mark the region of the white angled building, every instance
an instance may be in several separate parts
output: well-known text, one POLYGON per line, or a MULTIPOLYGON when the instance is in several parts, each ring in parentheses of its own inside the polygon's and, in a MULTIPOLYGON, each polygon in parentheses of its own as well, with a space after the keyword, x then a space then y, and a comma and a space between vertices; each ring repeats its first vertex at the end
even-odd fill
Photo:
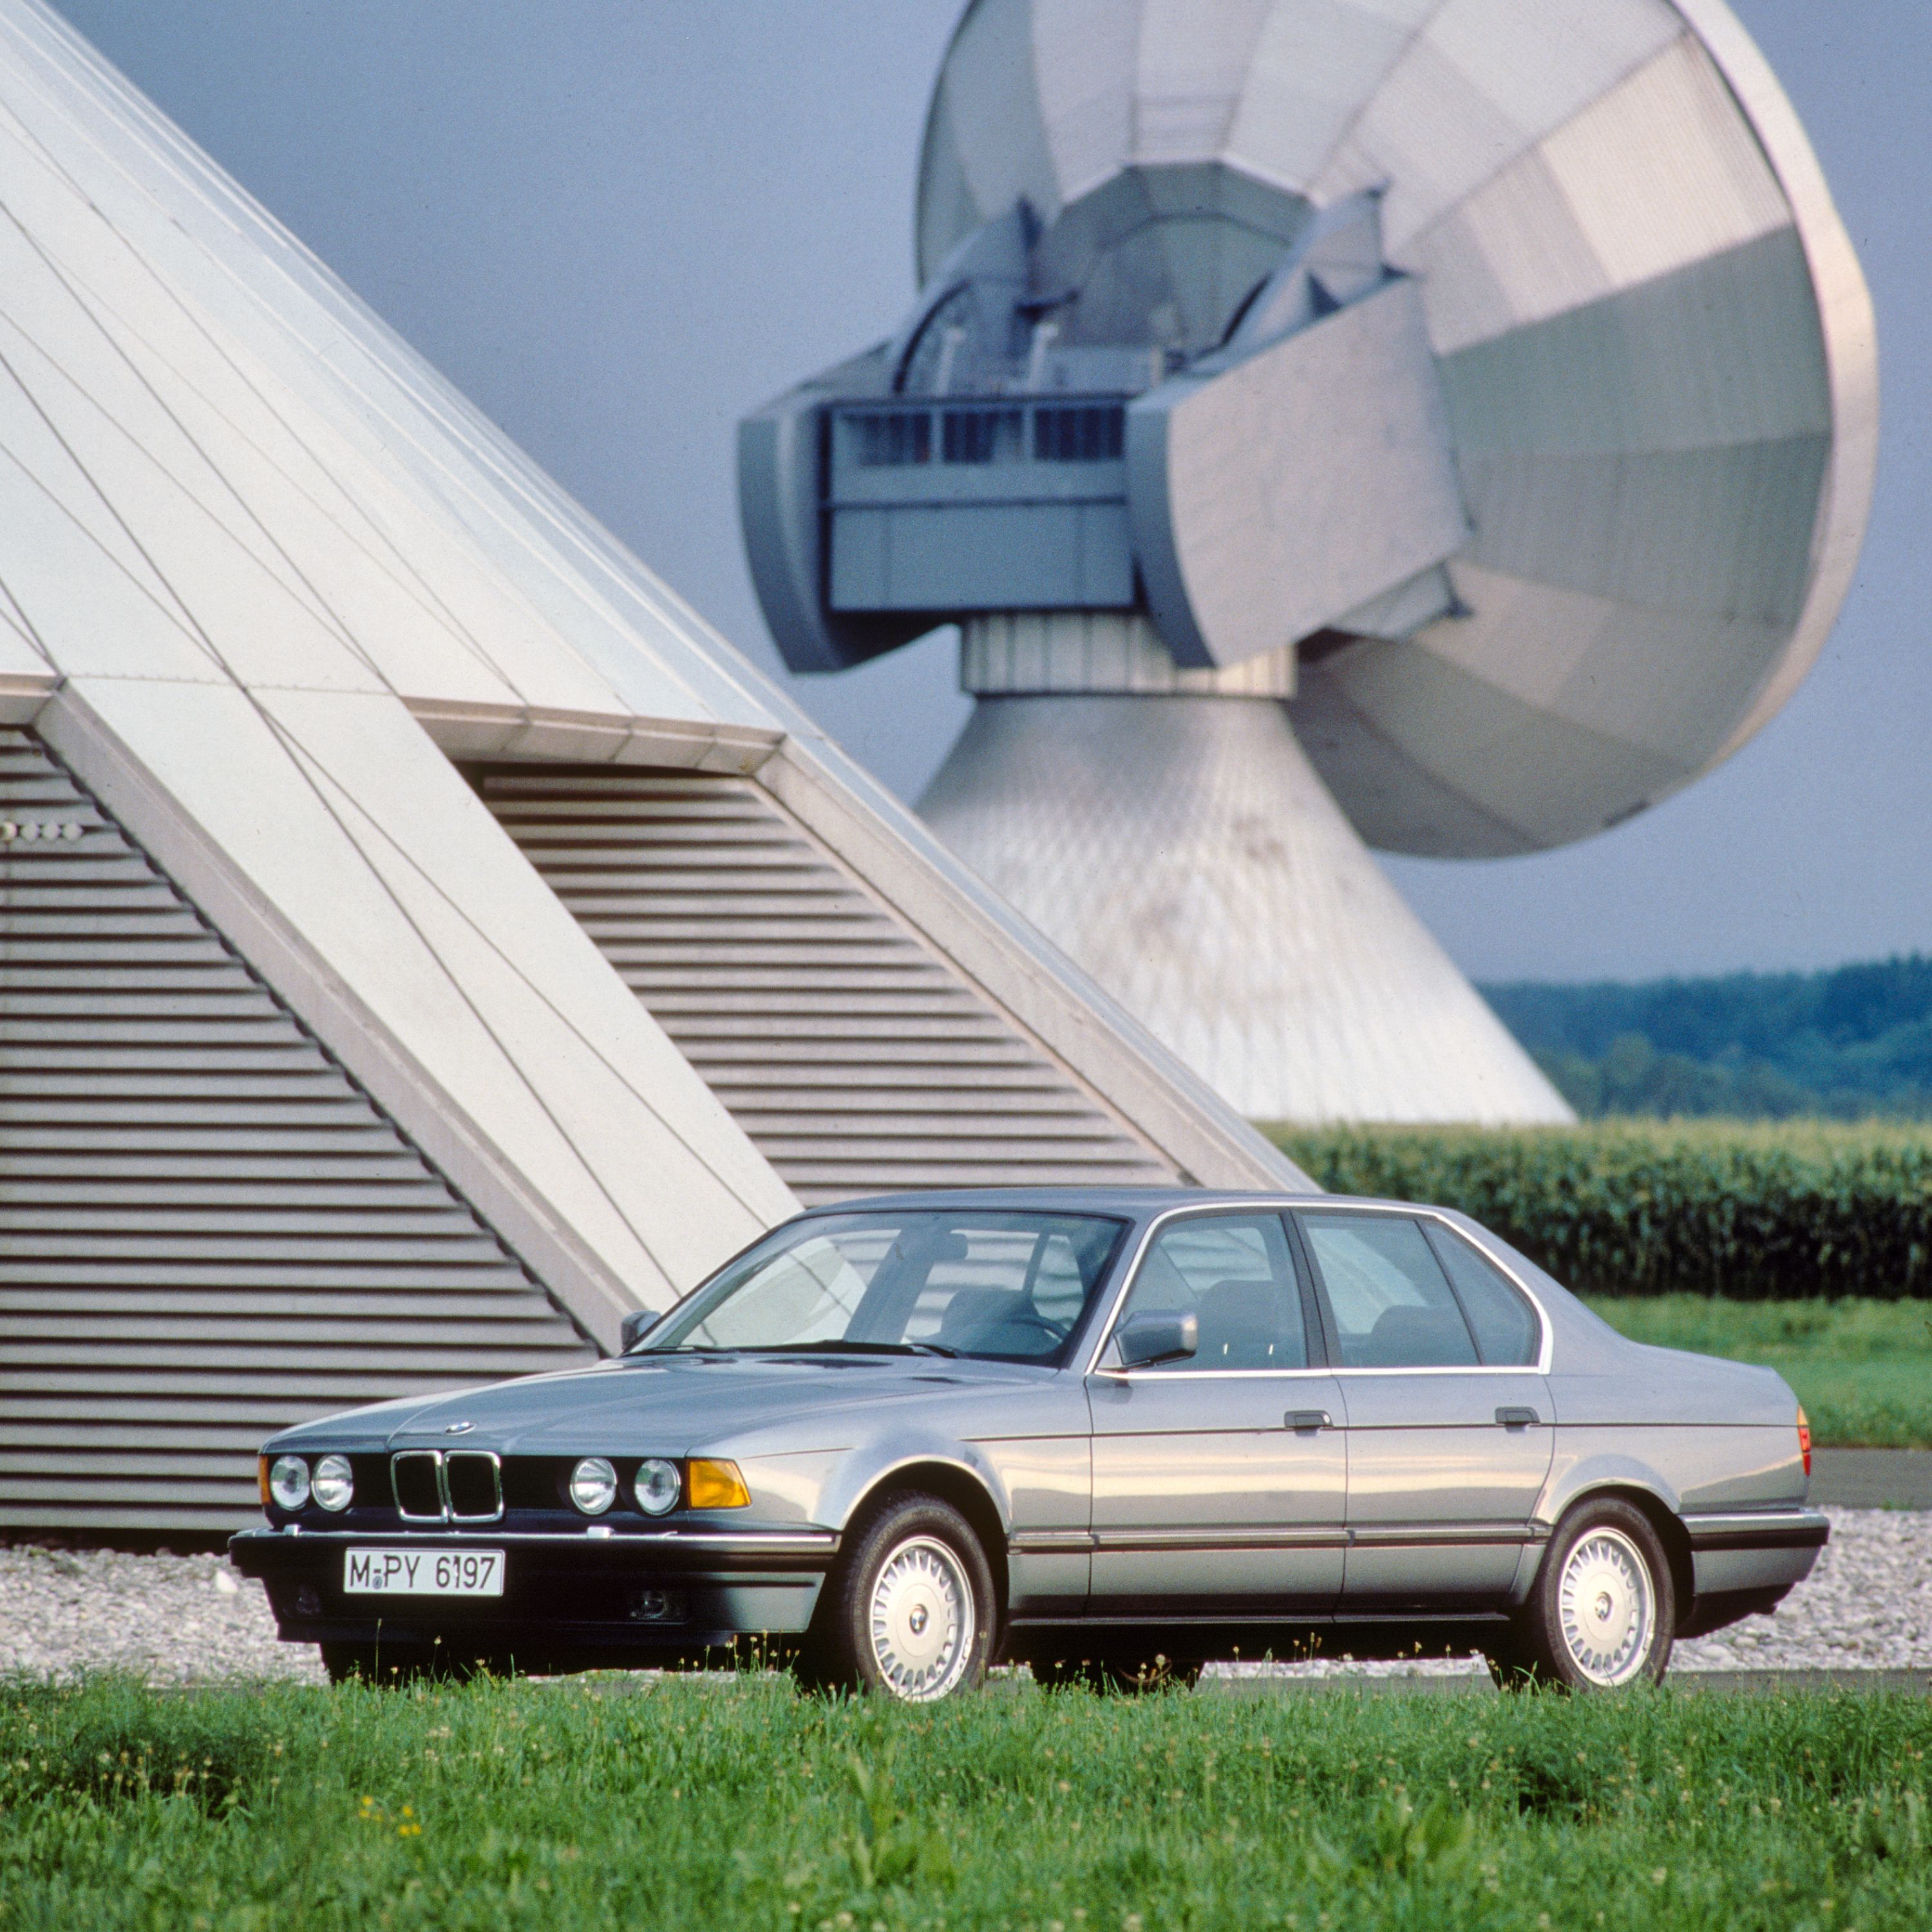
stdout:
POLYGON ((798 1204, 911 1184, 1048 1180, 1279 1184, 1294 1173, 1244 1121, 1020 919, 482 418, 37 0, 0 2, 0 1528, 212 1532, 253 1511, 254 1445, 288 1420, 357 1402, 585 1358, 613 1344, 624 1311, 662 1305, 798 1204))

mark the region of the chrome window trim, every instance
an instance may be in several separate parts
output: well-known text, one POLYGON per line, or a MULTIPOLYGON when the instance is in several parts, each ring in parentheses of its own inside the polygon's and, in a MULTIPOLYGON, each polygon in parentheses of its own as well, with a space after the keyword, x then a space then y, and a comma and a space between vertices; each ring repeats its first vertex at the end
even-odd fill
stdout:
POLYGON ((1293 1196, 1183 1205, 1165 1210, 1144 1224, 1139 1244, 1132 1254, 1096 1337, 1076 1372, 1084 1377, 1096 1373, 1128 1381, 1140 1376, 1166 1379, 1262 1375, 1274 1376, 1549 1376, 1552 1350, 1553 1327, 1540 1298, 1510 1265, 1439 1209, 1420 1205, 1360 1202, 1344 1198, 1293 1196), (1298 1212, 1378 1214, 1430 1220, 1454 1236, 1466 1240, 1528 1301, 1539 1324, 1537 1359, 1533 1365, 1474 1365, 1386 1368, 1350 1367, 1341 1365, 1297 1370, 1232 1370, 1102 1368, 1099 1365, 1156 1233, 1168 1222, 1178 1219, 1268 1213, 1285 1215, 1298 1212))

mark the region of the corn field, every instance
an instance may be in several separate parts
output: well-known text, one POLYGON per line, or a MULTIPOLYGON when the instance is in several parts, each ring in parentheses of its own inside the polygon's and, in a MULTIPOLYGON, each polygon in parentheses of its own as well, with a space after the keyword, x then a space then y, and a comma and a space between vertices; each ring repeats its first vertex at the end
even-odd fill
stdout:
POLYGON ((1328 1190, 1450 1205, 1471 1214, 1572 1288, 1625 1296, 1696 1292, 1752 1300, 1860 1297, 1888 1301, 1932 1296, 1932 1135, 1922 1128, 1807 1122, 1765 1124, 1612 1121, 1552 1129, 1272 1128, 1276 1143, 1328 1190))

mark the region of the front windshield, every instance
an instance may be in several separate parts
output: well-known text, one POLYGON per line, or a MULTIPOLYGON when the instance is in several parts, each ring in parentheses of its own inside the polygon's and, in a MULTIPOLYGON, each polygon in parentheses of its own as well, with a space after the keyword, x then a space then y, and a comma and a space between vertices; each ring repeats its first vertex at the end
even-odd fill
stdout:
POLYGON ((1057 1363, 1091 1304, 1127 1224, 1097 1216, 955 1208, 826 1214, 788 1225, 737 1259, 643 1341, 643 1352, 710 1350, 916 1353, 1057 1363))

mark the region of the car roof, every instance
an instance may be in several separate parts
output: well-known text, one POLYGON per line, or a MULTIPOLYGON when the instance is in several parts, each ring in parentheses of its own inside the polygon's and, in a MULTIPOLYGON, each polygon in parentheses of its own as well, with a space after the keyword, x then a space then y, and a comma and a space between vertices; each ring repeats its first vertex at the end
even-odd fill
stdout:
MULTIPOLYGON (((1088 1186, 1066 1185, 989 1188, 928 1189, 850 1198, 808 1210, 813 1215, 872 1210, 944 1210, 965 1205, 1012 1211, 1089 1212, 1144 1220, 1178 1208, 1246 1207, 1275 1209, 1360 1204, 1365 1198, 1325 1193, 1225 1191, 1174 1186, 1088 1186)), ((1377 1201, 1372 1204, 1395 1206, 1416 1204, 1377 1201)))

